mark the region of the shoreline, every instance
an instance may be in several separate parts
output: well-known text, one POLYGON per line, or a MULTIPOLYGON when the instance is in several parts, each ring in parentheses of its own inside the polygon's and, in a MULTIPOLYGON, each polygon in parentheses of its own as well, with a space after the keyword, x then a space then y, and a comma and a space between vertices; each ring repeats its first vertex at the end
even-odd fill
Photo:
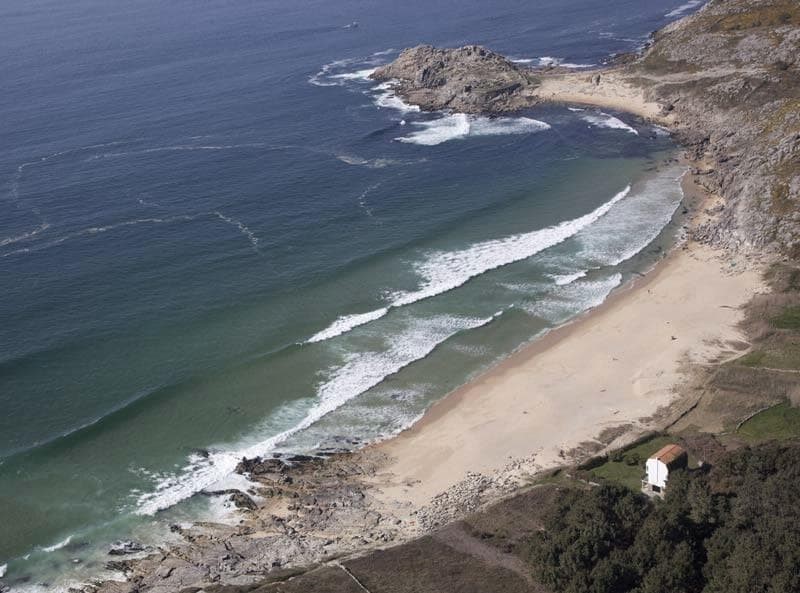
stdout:
MULTIPOLYGON (((247 492, 220 491, 244 502, 229 524, 200 523, 171 529, 184 541, 151 549, 147 557, 113 563, 128 579, 84 586, 85 593, 124 593, 179 590, 196 583, 222 582, 245 586, 259 582, 267 573, 314 565, 332 565, 411 540, 521 490, 534 475, 624 444, 678 416, 689 399, 679 388, 689 377, 689 363, 708 360, 742 343, 741 308, 762 285, 759 265, 725 267, 720 256, 734 257, 696 242, 678 243, 642 277, 634 278, 611 293, 600 305, 531 342, 431 406, 415 424, 391 438, 324 460, 309 458, 288 464, 276 459, 242 461, 243 470, 256 485, 247 492)), ((716 199, 688 174, 683 177, 684 205, 690 205, 690 215, 678 220, 691 227, 703 218, 706 205, 716 199)))
MULTIPOLYGON (((433 404, 415 424, 391 438, 366 447, 390 459, 381 474, 372 481, 378 500, 411 517, 427 506, 439 506, 437 498, 449 499, 448 490, 468 491, 478 475, 490 476, 489 498, 524 485, 531 475, 566 463, 590 452, 612 447, 665 423, 663 416, 686 399, 679 386, 686 380, 685 363, 709 360, 743 338, 737 326, 741 318, 740 308, 761 288, 761 264, 726 271, 720 259, 724 253, 694 242, 678 243, 644 275, 621 286, 596 307, 527 344, 485 372, 433 404), (589 367, 592 354, 605 351, 620 352, 603 365, 589 367), (664 315, 674 298, 683 306, 673 315, 664 315), (638 341, 637 352, 630 352, 625 343, 638 341), (639 377, 640 369, 650 369, 653 376, 639 377), (652 305, 654 299, 663 299, 664 304, 652 305), (614 438, 602 438, 605 430, 614 438), (579 424, 568 420, 580 416, 579 424)), ((685 195, 683 204, 691 204, 693 225, 714 198, 686 174, 681 182, 685 195)))

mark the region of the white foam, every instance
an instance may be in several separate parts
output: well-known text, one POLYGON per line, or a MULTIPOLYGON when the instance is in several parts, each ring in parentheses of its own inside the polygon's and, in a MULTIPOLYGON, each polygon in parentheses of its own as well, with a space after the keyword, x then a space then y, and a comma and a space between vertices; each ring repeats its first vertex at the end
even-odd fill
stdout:
POLYGON ((225 215, 219 211, 213 211, 213 214, 223 221, 239 229, 240 232, 248 239, 254 250, 258 251, 258 247, 259 239, 245 224, 238 220, 225 215))
POLYGON ((385 62, 385 56, 397 51, 392 48, 381 52, 377 52, 366 58, 355 58, 336 60, 322 66, 320 70, 308 78, 310 84, 321 87, 344 86, 352 82, 360 82, 368 80, 370 76, 379 65, 385 62))
POLYGON ((669 12, 664 15, 667 18, 674 18, 680 16, 689 11, 703 4, 705 0, 691 0, 681 5, 669 12))
POLYGON ((350 155, 336 155, 337 159, 349 165, 358 166, 362 166, 373 169, 380 169, 392 166, 401 166, 417 164, 427 159, 404 159, 382 158, 366 159, 362 157, 350 155))
POLYGON ((268 145, 264 143, 243 143, 239 144, 201 145, 173 145, 125 151, 109 152, 93 155, 88 158, 87 161, 142 155, 154 153, 168 152, 197 151, 217 151, 238 150, 260 148, 264 148, 268 145))
POLYGON ((554 324, 562 324, 577 314, 602 304, 611 292, 621 284, 622 276, 619 272, 609 277, 590 281, 586 280, 574 282, 563 287, 560 292, 554 294, 552 298, 548 298, 525 307, 527 311, 554 324))
POLYGON ((570 284, 575 281, 586 276, 589 270, 582 270, 574 273, 555 275, 552 276, 557 286, 562 286, 570 284))
POLYGON ((626 200, 614 208, 611 214, 576 237, 581 246, 581 258, 601 266, 614 266, 626 261, 638 253, 653 241, 672 218, 683 197, 681 186, 676 178, 682 170, 678 167, 670 167, 634 189, 626 200))
POLYGON ((444 116, 431 121, 413 122, 412 125, 420 129, 405 136, 396 139, 401 142, 427 146, 435 146, 451 140, 473 137, 520 134, 531 134, 550 129, 549 125, 538 120, 524 117, 503 117, 491 118, 457 113, 444 116))
POLYGON ((392 309, 411 304, 443 293, 459 287, 474 277, 496 268, 526 259, 571 237, 603 217, 614 205, 624 199, 630 190, 629 185, 610 200, 584 216, 542 229, 505 238, 480 242, 462 250, 430 253, 428 257, 413 267, 422 280, 417 290, 392 293, 387 306, 365 313, 341 317, 328 327, 315 335, 316 341, 321 341, 320 336, 334 337, 382 317, 392 309))
POLYGON ((314 343, 326 340, 337 336, 347 332, 354 328, 365 324, 380 318, 388 313, 388 307, 385 307, 364 313, 348 315, 340 317, 329 326, 323 330, 315 334, 306 341, 309 343, 314 343))
POLYGON ((407 104, 399 97, 394 93, 392 80, 373 87, 372 91, 378 91, 373 100, 375 104, 379 107, 391 109, 399 111, 403 113, 420 112, 419 106, 407 104))
POLYGON ((136 219, 102 226, 86 228, 60 237, 48 242, 39 244, 28 248, 22 248, 3 253, 0 257, 6 257, 18 254, 35 252, 56 246, 75 239, 87 236, 93 236, 121 228, 143 224, 160 224, 171 223, 181 221, 190 221, 210 214, 212 213, 198 213, 200 214, 180 215, 162 218, 150 218, 136 219))
POLYGON ((87 228, 64 235, 53 240, 30 247, 18 249, 1 254, 0 257, 6 257, 14 255, 35 252, 50 248, 82 237, 98 235, 121 228, 145 224, 169 224, 184 221, 191 221, 206 217, 213 216, 228 224, 235 226, 248 240, 254 249, 258 252, 258 237, 242 222, 229 217, 218 211, 211 211, 182 215, 178 215, 167 217, 156 217, 136 219, 100 226, 87 228))
POLYGON ((515 63, 526 64, 534 64, 539 67, 547 67, 556 66, 565 68, 576 69, 592 68, 596 64, 589 64, 565 62, 563 58, 559 58, 548 56, 542 56, 544 57, 530 58, 522 58, 512 59, 511 61, 515 63))
POLYGON ((585 114, 580 117, 591 125, 597 127, 622 130, 635 135, 639 135, 638 131, 621 120, 606 113, 601 112, 598 114, 585 114))
POLYGON ((6 575, 8 566, 6 565, 8 564, 4 564, 0 565, 0 578, 2 578, 6 575))
POLYGON ((360 80, 364 81, 369 80, 370 76, 374 73, 377 68, 369 68, 351 72, 332 75, 331 74, 331 78, 335 79, 346 80, 360 80))
POLYGON ((32 230, 15 236, 5 238, 0 241, 0 247, 30 239, 51 227, 48 223, 44 222, 39 225, 39 226, 32 230))
POLYGON ((380 181, 376 183, 369 186, 359 195, 358 202, 361 209, 366 213, 369 218, 374 218, 374 215, 366 200, 368 195, 373 191, 379 187, 384 182, 380 181))
POLYGON ((42 547, 42 551, 49 553, 65 547, 71 542, 72 536, 70 535, 65 539, 57 543, 50 546, 42 547))
POLYGON ((233 472, 242 457, 249 458, 266 455, 291 436, 309 427, 350 400, 381 383, 385 379, 413 362, 426 357, 443 341, 458 332, 479 327, 490 322, 494 317, 483 319, 442 316, 433 319, 417 320, 406 330, 393 335, 381 351, 351 353, 342 364, 329 370, 327 378, 318 385, 314 402, 300 422, 287 429, 256 444, 232 450, 214 452, 206 459, 191 458, 188 465, 177 475, 162 476, 154 492, 138 497, 136 513, 140 515, 151 515, 190 497, 201 490, 209 488, 233 472))

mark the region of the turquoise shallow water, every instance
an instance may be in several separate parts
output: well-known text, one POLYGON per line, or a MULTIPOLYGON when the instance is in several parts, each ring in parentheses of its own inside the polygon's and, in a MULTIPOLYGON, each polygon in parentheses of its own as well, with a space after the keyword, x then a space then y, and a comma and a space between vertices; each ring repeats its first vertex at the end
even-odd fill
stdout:
POLYGON ((614 52, 635 49, 679 4, 620 2, 609 8, 575 0, 566 4, 501 2, 497 5, 426 3, 404 7, 261 2, 188 4, 8 2, 0 10, 0 46, 8 57, 0 67, 6 89, 0 104, 6 128, 0 142, 3 217, 0 221, 0 317, 0 566, 7 565, 6 581, 21 589, 97 573, 107 543, 118 537, 161 538, 163 525, 209 511, 193 494, 223 478, 242 454, 351 445, 402 430, 433 402, 529 340, 599 302, 633 272, 651 263, 674 232, 667 227, 680 198, 671 142, 662 132, 625 115, 547 107, 497 120, 415 112, 365 78, 365 71, 393 58, 398 48, 423 41, 452 46, 474 40, 533 64, 556 58, 573 65, 599 64, 614 52), (195 455, 198 448, 212 451, 209 460, 195 455))

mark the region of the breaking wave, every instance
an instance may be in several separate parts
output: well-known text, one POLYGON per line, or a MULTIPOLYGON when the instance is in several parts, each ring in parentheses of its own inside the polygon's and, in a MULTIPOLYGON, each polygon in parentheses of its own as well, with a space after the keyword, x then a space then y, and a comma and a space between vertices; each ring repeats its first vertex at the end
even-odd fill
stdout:
POLYGON ((531 58, 520 58, 512 59, 511 62, 522 64, 531 64, 538 67, 545 67, 556 66, 564 68, 577 69, 581 69, 592 68, 596 66, 595 64, 589 64, 565 62, 563 58, 558 58, 547 56, 531 58))
POLYGON ((393 308, 399 308, 443 293, 459 287, 472 278, 496 268, 526 259, 566 240, 600 219, 616 204, 625 198, 631 189, 629 185, 610 200, 584 216, 531 232, 478 243, 464 249, 448 252, 434 252, 413 267, 423 281, 416 290, 393 293, 388 305, 372 311, 340 317, 329 326, 308 340, 316 342, 337 336, 384 316, 393 308))
POLYGON ((618 118, 602 112, 598 114, 587 114, 581 115, 581 118, 592 126, 597 127, 623 130, 631 134, 639 135, 638 131, 618 118))
POLYGON ((196 455, 189 458, 189 463, 177 474, 157 476, 156 491, 141 495, 137 500, 135 513, 141 515, 152 515, 190 497, 231 474, 240 460, 266 454, 293 435, 306 429, 347 402, 369 390, 410 364, 426 357, 439 345, 456 334, 488 324, 498 315, 486 318, 474 318, 445 316, 414 320, 407 329, 388 338, 383 350, 349 353, 341 365, 329 370, 326 379, 317 386, 314 402, 300 421, 291 427, 259 443, 236 449, 212 452, 207 459, 196 455))
POLYGON ((50 553, 62 548, 66 547, 72 541, 72 537, 71 535, 59 542, 50 546, 46 546, 42 547, 42 551, 50 553))
POLYGON ((579 280, 563 286, 560 291, 556 292, 550 297, 524 307, 529 313, 546 320, 552 324, 562 324, 577 314, 602 304, 611 292, 621 284, 622 276, 619 272, 608 277, 596 280, 579 280))
POLYGON ((372 88, 372 92, 378 92, 373 96, 373 100, 376 106, 396 110, 405 113, 421 112, 419 106, 407 104, 394 92, 392 81, 389 81, 378 85, 372 88))
POLYGON ((470 137, 524 134, 531 134, 550 129, 550 125, 541 121, 524 117, 501 117, 493 118, 456 113, 430 121, 414 122, 410 124, 419 130, 402 137, 396 139, 401 142, 427 146, 434 146, 452 140, 470 137))

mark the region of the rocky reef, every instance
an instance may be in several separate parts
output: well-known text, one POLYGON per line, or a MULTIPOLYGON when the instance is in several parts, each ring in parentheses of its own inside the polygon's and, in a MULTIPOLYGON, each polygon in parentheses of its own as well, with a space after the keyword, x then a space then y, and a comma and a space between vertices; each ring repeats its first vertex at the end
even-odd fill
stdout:
POLYGON ((521 67, 502 56, 481 46, 472 45, 454 49, 439 49, 426 44, 405 50, 393 63, 377 69, 370 77, 380 81, 393 81, 396 91, 409 102, 426 110, 448 109, 464 113, 496 113, 518 109, 530 104, 525 92, 538 83, 532 70, 521 67))

